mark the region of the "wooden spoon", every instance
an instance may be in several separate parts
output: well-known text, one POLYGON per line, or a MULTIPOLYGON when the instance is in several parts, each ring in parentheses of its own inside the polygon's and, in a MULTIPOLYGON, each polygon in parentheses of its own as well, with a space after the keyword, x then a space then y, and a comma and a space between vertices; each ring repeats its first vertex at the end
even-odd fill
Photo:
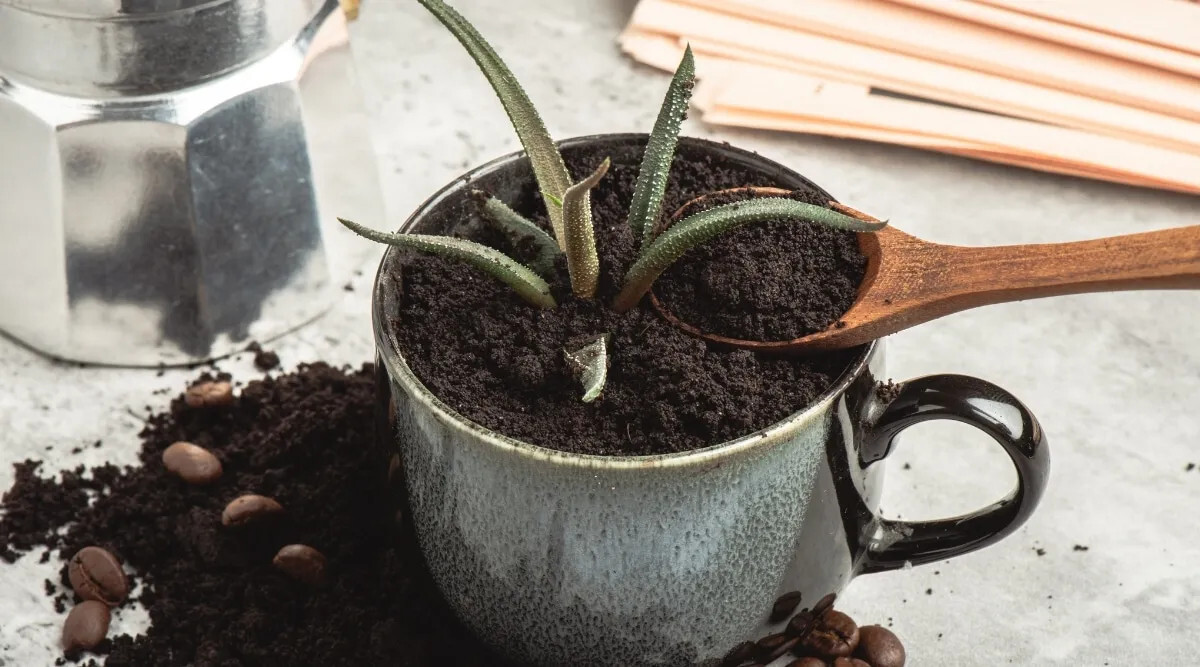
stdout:
MULTIPOLYGON (((869 264, 853 305, 834 325, 823 331, 786 341, 757 341, 736 339, 704 332, 678 319, 651 293, 652 303, 664 318, 685 331, 709 341, 750 350, 797 353, 853 347, 949 314, 981 306, 1044 297, 1094 292, 1149 289, 1200 289, 1200 225, 1077 242, 988 247, 969 247, 942 245, 924 241, 890 226, 878 232, 858 234, 860 247, 869 264)), ((736 188, 689 201, 670 218, 673 223, 706 198, 730 192, 745 192, 748 188, 736 188)), ((786 196, 791 192, 774 188, 750 188, 758 196, 786 196)), ((834 207, 854 215, 854 210, 831 201, 834 207)))

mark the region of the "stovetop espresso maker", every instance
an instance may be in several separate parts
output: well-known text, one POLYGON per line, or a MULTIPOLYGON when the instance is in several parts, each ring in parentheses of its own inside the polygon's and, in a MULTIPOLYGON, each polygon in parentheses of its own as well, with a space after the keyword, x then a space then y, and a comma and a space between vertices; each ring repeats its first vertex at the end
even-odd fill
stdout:
POLYGON ((346 18, 336 0, 0 0, 0 330, 36 349, 66 359, 109 364, 144 365, 189 363, 241 350, 251 340, 265 341, 319 316, 373 248, 340 227, 335 217, 382 220, 381 193, 348 41, 346 18))

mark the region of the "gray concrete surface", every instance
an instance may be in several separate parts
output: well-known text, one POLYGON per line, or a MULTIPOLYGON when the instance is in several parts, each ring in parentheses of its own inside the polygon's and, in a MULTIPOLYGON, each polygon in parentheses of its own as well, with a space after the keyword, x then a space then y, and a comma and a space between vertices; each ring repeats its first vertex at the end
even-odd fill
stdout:
MULTIPOLYGON (((912 666, 1197 664, 1196 628, 1200 626, 1200 470, 1185 471, 1200 455, 1200 293, 1158 292, 1079 296, 991 307, 950 317, 895 336, 890 343, 892 376, 899 379, 943 371, 976 375, 1007 387, 1038 412, 1054 449, 1051 485, 1039 511, 1021 531, 993 548, 944 563, 857 579, 843 600, 846 610, 865 622, 892 623, 909 647, 912 666)), ((1199 223, 1197 199, 1059 177, 867 143, 751 132, 713 131, 692 121, 684 131, 746 146, 795 167, 850 204, 885 217, 917 236, 948 243, 987 244, 1062 241, 1199 223)), ((458 45, 412 2, 371 2, 354 28, 356 53, 371 110, 391 219, 374 223, 394 226, 423 198, 466 168, 516 147, 515 138, 488 87, 458 45)), ((631 0, 566 3, 554 0, 461 0, 460 4, 515 68, 557 137, 608 131, 647 131, 667 78, 621 58, 613 40, 631 10, 631 0)), ((168 398, 154 390, 178 391, 194 373, 80 368, 48 361, 8 340, 0 338, 0 489, 11 484, 11 461, 43 457, 51 470, 104 460, 132 463, 143 406, 162 407, 168 398), (105 444, 75 456, 70 449, 99 439, 105 444)), ((891 460, 884 506, 890 516, 932 518, 973 509, 1003 494, 1014 479, 1004 458, 966 426, 933 424, 911 430, 891 460)), ((61 619, 41 592, 43 578, 56 579, 57 564, 37 564, 37 553, 13 566, 0 565, 0 665, 52 665, 61 619)), ((372 357, 367 298, 373 264, 324 319, 272 345, 288 366, 315 358, 356 364, 372 357)), ((143 612, 120 612, 112 631, 135 631, 146 622, 143 612)), ((248 358, 220 363, 244 380, 255 376, 248 358)))

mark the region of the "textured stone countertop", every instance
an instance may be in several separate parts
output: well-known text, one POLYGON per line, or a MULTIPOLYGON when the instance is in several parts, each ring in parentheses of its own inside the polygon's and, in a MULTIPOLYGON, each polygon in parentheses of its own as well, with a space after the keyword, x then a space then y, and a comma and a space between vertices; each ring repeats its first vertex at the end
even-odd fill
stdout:
MULTIPOLYGON (((1200 463, 1200 293, 1150 292, 1079 296, 990 307, 952 317, 897 335, 890 342, 890 374, 898 380, 941 371, 976 375, 1006 387, 1034 409, 1048 434, 1054 460, 1049 491, 1030 523, 998 545, 951 561, 855 580, 841 605, 862 622, 892 623, 918 666, 1198 664, 1195 629, 1200 626, 1200 469, 1185 471, 1188 463, 1200 463)), ((1071 240, 1200 223, 1198 199, 1059 177, 904 149, 858 142, 706 128, 690 121, 684 132, 730 141, 791 165, 845 200, 925 239, 962 244, 999 244, 1071 240)), ((392 227, 423 198, 468 167, 516 148, 515 138, 489 88, 455 41, 411 2, 378 2, 367 5, 354 29, 356 54, 373 121, 392 227)), ((460 0, 460 4, 511 63, 559 138, 602 131, 648 131, 667 77, 623 59, 613 41, 632 8, 632 0, 460 0)), ((143 406, 159 407, 195 373, 81 368, 52 362, 0 337, 0 489, 10 486, 12 461, 43 457, 52 469, 105 460, 133 463, 143 406), (104 446, 72 455, 71 449, 98 440, 104 446)), ((941 423, 913 428, 887 463, 886 513, 910 518, 934 518, 974 509, 1002 495, 1015 479, 1005 458, 968 426, 941 423)), ((30 667, 52 664, 61 620, 41 591, 43 578, 56 579, 58 564, 38 564, 36 552, 14 566, 0 565, 0 665, 30 667)), ((318 359, 357 364, 372 358, 367 293, 374 266, 367 266, 333 310, 316 323, 270 345, 288 365, 318 359)), ((246 356, 219 364, 243 380, 256 376, 246 356)), ((137 629, 145 614, 124 610, 114 622, 114 632, 137 629)))

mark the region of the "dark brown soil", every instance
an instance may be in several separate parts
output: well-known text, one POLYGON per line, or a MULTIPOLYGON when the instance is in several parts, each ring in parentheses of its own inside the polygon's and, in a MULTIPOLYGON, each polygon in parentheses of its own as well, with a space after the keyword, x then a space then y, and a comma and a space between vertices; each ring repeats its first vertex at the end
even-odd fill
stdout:
MULTIPOLYGON (((69 472, 60 480, 40 478, 37 462, 18 463, 16 481, 0 505, 0 557, 9 561, 30 548, 47 547, 64 561, 84 546, 97 545, 113 551, 133 572, 134 594, 148 609, 152 624, 145 636, 117 636, 101 645, 107 667, 250 667, 294 667, 298 665, 504 666, 453 619, 426 573, 407 524, 397 531, 391 491, 385 478, 388 453, 375 448, 375 391, 371 368, 349 373, 317 363, 290 374, 249 383, 233 407, 205 409, 189 408, 177 398, 168 413, 153 416, 142 436, 141 466, 122 470, 112 466, 69 472), (163 469, 161 451, 178 439, 209 447, 222 461, 225 475, 212 486, 190 487, 163 469), (288 518, 272 527, 238 531, 221 526, 220 515, 227 502, 244 493, 265 494, 281 502, 288 518), (283 544, 308 543, 328 557, 327 585, 313 590, 273 569, 271 557, 283 544)), ((57 589, 71 595, 64 566, 57 589)), ((47 594, 63 596, 47 581, 47 594)))
MULTIPOLYGON (((542 311, 522 302, 507 287, 460 263, 414 253, 405 258, 402 271, 403 301, 392 322, 406 358, 421 381, 451 407, 477 423, 520 439, 561 450, 604 455, 640 455, 687 451, 726 441, 767 427, 808 404, 834 382, 859 351, 854 350, 805 359, 782 358, 714 347, 666 324, 646 301, 623 316, 607 309, 635 252, 634 238, 625 218, 637 174, 636 164, 615 164, 592 196, 602 273, 597 301, 571 297, 565 265, 562 261, 553 288, 560 307, 542 311), (601 398, 589 405, 579 401, 581 390, 563 360, 563 347, 602 333, 610 333, 608 382, 601 398)), ((732 314, 720 317, 726 333, 747 339, 783 329, 793 317, 792 331, 826 327, 844 312, 863 269, 853 234, 782 221, 751 226, 708 249, 699 250, 671 275, 673 306, 684 310, 688 301, 681 283, 706 271, 700 264, 713 256, 721 261, 689 293, 713 298, 742 281, 770 298, 746 296, 724 304, 732 314), (791 294, 811 302, 768 317, 762 313, 787 301, 791 294), (786 256, 789 266, 802 268, 798 273, 767 265, 756 278, 751 265, 781 261, 786 256), (719 258, 724 251, 738 258, 719 258)), ((770 177, 702 159, 676 159, 664 209, 669 212, 699 194, 746 185, 781 186, 770 177)), ((544 219, 531 182, 520 200, 509 204, 534 218, 544 219)), ((577 175, 590 172, 603 156, 566 155, 570 169, 577 175)), ((499 236, 482 229, 471 233, 474 239, 521 256, 499 236)))
MULTIPOLYGON (((855 236, 812 223, 781 220, 741 227, 687 253, 656 282, 654 290, 661 302, 679 318, 705 332, 746 340, 774 341, 795 339, 825 329, 852 305, 866 269, 866 260, 859 249, 855 236)), ((747 192, 735 192, 709 198, 704 203, 689 210, 689 214, 723 204, 746 200, 752 196, 747 192)), ((794 193, 793 198, 813 204, 827 205, 807 193, 794 193)))

